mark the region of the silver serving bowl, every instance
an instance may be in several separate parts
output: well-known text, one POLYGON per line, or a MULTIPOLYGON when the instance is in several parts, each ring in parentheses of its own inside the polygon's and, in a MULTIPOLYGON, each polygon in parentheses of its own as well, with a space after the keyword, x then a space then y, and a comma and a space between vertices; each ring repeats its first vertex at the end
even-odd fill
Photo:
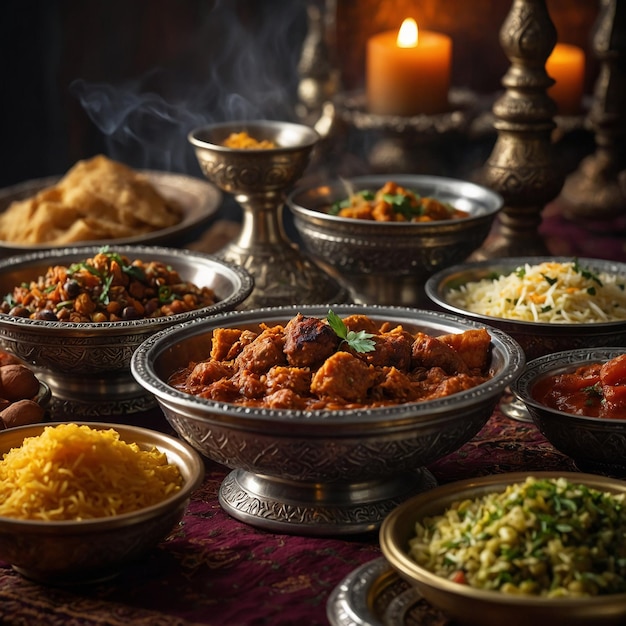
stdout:
MULTIPOLYGON (((33 368, 37 376, 50 386, 53 396, 51 404, 52 416, 62 419, 64 415, 91 417, 123 414, 143 411, 154 406, 154 398, 136 383, 130 372, 130 361, 132 354, 142 341, 163 328, 201 316, 207 316, 236 308, 245 300, 253 286, 252 278, 242 269, 205 254, 153 246, 119 246, 112 249, 133 259, 163 261, 178 271, 183 279, 199 285, 213 288, 219 300, 216 304, 194 311, 164 317, 118 322, 90 323, 73 323, 36 320, 0 314, 0 345, 15 354, 33 368)), ((51 265, 67 265, 90 257, 99 252, 100 246, 81 247, 46 250, 0 261, 0 294, 11 293, 15 286, 44 274, 51 265)))
MULTIPOLYGON (((77 521, 42 521, 0 517, 0 560, 10 564, 24 576, 46 584, 61 585, 94 583, 113 577, 128 563, 142 556, 164 539, 182 518, 192 492, 201 485, 204 475, 204 467, 201 457, 188 445, 176 438, 148 429, 125 425, 90 422, 87 426, 98 429, 115 429, 123 441, 136 444, 143 450, 156 448, 165 453, 169 462, 177 465, 184 479, 182 488, 160 503, 132 512, 115 516, 77 521)), ((54 426, 54 423, 32 425, 8 429, 0 432, 0 457, 12 448, 19 447, 26 437, 38 436, 46 426, 54 426)))
POLYGON ((612 419, 569 414, 546 406, 533 397, 533 387, 541 378, 572 371, 581 366, 596 362, 605 362, 621 354, 626 353, 626 347, 598 348, 569 350, 547 355, 530 361, 520 378, 511 385, 512 392, 527 408, 533 421, 544 435, 557 449, 573 459, 577 467, 583 471, 626 477, 626 419, 612 419))
MULTIPOLYGON (((220 503, 231 515, 251 524, 276 531, 315 535, 332 535, 364 532, 374 529, 396 505, 414 493, 434 486, 434 477, 423 467, 459 448, 480 430, 489 418, 505 387, 520 374, 524 364, 523 352, 513 340, 496 329, 488 328, 492 338, 491 380, 465 392, 432 401, 369 409, 304 411, 253 408, 218 402, 184 393, 167 383, 173 371, 209 356, 213 330, 223 327, 258 329, 260 323, 284 325, 298 313, 325 318, 329 306, 313 305, 231 312, 208 319, 198 319, 163 331, 147 339, 132 356, 131 369, 137 381, 155 396, 169 423, 180 435, 210 459, 234 469, 220 486, 220 503)), ((405 308, 347 305, 332 306, 339 317, 362 312, 381 324, 384 320, 401 325, 410 332, 422 331, 435 336, 483 326, 448 315, 405 308)))
POLYGON ((503 205, 503 199, 495 192, 473 183, 444 177, 416 175, 389 175, 359 176, 346 181, 338 180, 305 188, 297 188, 287 199, 298 232, 306 249, 323 265, 329 266, 341 274, 352 288, 355 301, 376 304, 421 306, 424 302, 423 288, 425 280, 437 271, 463 261, 481 246, 488 235, 495 217, 503 205), (349 190, 379 189, 388 181, 393 181, 422 195, 437 198, 469 213, 468 219, 415 223, 362 220, 329 215, 328 210, 332 204, 349 197, 349 190))
MULTIPOLYGON (((71 246, 91 246, 96 244, 113 246, 126 245, 166 245, 171 246, 180 245, 190 238, 195 237, 214 220, 222 201, 222 192, 207 181, 175 173, 160 171, 146 170, 142 171, 163 197, 179 206, 182 212, 182 219, 178 224, 148 233, 113 239, 77 242, 71 246)), ((0 212, 4 212, 13 201, 22 200, 35 195, 44 188, 56 185, 60 177, 47 177, 22 182, 0 190, 0 212)), ((30 253, 48 249, 64 248, 68 245, 54 245, 45 243, 35 244, 23 244, 0 239, 0 256, 5 257, 30 253)))
MULTIPOLYGON (((478 589, 437 576, 415 562, 408 554, 409 539, 414 536, 415 523, 428 516, 440 514, 456 501, 478 497, 488 493, 503 491, 508 485, 525 481, 528 475, 522 472, 481 477, 459 481, 442 486, 426 494, 419 495, 403 504, 390 514, 381 527, 380 542, 382 552, 394 570, 415 587, 426 600, 449 616, 460 626, 526 626, 530 624, 538 626, 618 626, 626 621, 626 593, 587 598, 548 598, 478 589)), ((571 482, 582 483, 592 488, 615 493, 626 494, 626 484, 620 480, 580 473, 538 472, 532 475, 538 478, 564 477, 571 482)))

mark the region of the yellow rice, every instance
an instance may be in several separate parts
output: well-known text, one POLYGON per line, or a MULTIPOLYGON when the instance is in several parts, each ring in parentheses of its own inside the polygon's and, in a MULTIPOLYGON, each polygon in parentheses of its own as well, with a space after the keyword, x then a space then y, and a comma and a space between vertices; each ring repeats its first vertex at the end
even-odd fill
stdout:
POLYGON ((626 320, 626 277, 604 272, 593 273, 573 262, 545 262, 537 265, 526 264, 509 274, 470 282, 449 292, 448 297, 450 304, 474 313, 500 318, 533 322, 562 323, 593 323, 626 320))
POLYGON ((177 466, 168 463, 166 455, 157 449, 142 450, 135 444, 122 441, 117 431, 92 429, 88 426, 69 423, 53 426, 47 426, 39 436, 25 438, 21 446, 5 453, 0 464, 0 516, 34 520, 80 520, 124 514, 160 502, 182 486, 182 477, 177 466))

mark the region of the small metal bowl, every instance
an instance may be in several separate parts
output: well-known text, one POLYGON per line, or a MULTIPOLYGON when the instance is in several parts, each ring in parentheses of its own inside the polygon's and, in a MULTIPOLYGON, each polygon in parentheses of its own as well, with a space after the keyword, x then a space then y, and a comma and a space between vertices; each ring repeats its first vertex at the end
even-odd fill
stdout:
POLYGON ((624 347, 599 348, 570 350, 544 356, 530 361, 520 378, 511 385, 512 392, 527 408, 532 419, 546 438, 560 451, 573 459, 577 467, 583 471, 605 474, 613 476, 626 477, 626 419, 611 419, 570 414, 547 407, 536 400, 532 394, 534 385, 542 378, 575 370, 581 366, 596 362, 605 362, 626 352, 624 347))
MULTIPOLYGON (((135 382, 130 371, 130 361, 132 354, 145 338, 166 327, 198 317, 210 315, 233 309, 242 303, 252 290, 253 279, 242 269, 208 255, 182 250, 150 246, 119 246, 112 249, 133 259, 164 262, 178 270, 182 278, 198 285, 213 288, 219 300, 216 304, 194 311, 164 317, 118 322, 90 323, 70 323, 28 319, 0 313, 0 344, 32 367, 38 377, 50 386, 53 396, 50 407, 53 418, 63 419, 64 415, 95 417, 141 412, 154 406, 154 398, 135 382)), ((100 245, 41 251, 0 261, 0 295, 10 293, 15 286, 44 274, 51 265, 66 265, 89 258, 100 251, 100 245)))
MULTIPOLYGON (((464 626, 526 626, 530 624, 538 626, 619 626, 626 620, 626 593, 583 599, 564 598, 560 599, 507 594, 496 591, 478 589, 451 581, 436 575, 416 563, 408 554, 409 539, 414 536, 415 523, 425 517, 441 513, 455 501, 479 497, 487 493, 503 491, 508 485, 524 481, 529 474, 521 472, 488 476, 451 483, 416 497, 401 505, 386 518, 380 530, 380 543, 383 554, 399 575, 415 586, 426 600, 454 619, 454 623, 464 626)), ((556 478, 562 476, 570 481, 584 484, 592 488, 615 493, 626 493, 626 484, 620 480, 580 473, 537 472, 533 475, 539 478, 556 478)))
MULTIPOLYGON (((425 466, 459 448, 476 434, 488 420, 505 387, 521 372, 525 361, 520 347, 504 333, 488 327, 492 340, 491 380, 472 389, 435 400, 368 409, 304 411, 257 408, 218 402, 181 392, 167 383, 174 371, 209 356, 213 331, 220 328, 246 328, 258 331, 260 323, 284 325, 297 314, 325 318, 329 306, 310 305, 231 312, 208 319, 198 319, 163 331, 147 339, 134 353, 131 368, 136 380, 154 395, 173 428, 206 457, 234 469, 220 486, 220 504, 237 519, 274 531, 313 535, 332 535, 373 531, 399 502, 436 484, 425 466)), ((337 315, 364 314, 379 323, 401 324, 407 331, 438 335, 485 327, 453 316, 431 312, 392 307, 337 305, 332 308, 337 315)))
POLYGON ((330 266, 343 277, 352 288, 354 301, 375 304, 421 306, 424 302, 423 288, 425 280, 438 270, 461 262, 479 248, 488 235, 495 217, 503 205, 503 199, 497 193, 471 182, 435 176, 389 174, 364 176, 296 189, 287 199, 298 232, 306 249, 322 264, 330 266), (328 210, 333 203, 347 198, 351 190, 378 189, 388 181, 393 181, 424 196, 433 197, 470 213, 468 218, 444 221, 424 222, 381 222, 340 217, 328 214, 328 210))
MULTIPOLYGON (((192 492, 200 486, 204 476, 204 465, 200 456, 189 446, 176 438, 148 429, 125 425, 92 422, 87 424, 90 428, 116 430, 123 441, 136 444, 142 449, 156 448, 165 453, 169 462, 177 465, 184 479, 182 488, 162 502, 137 511, 116 516, 76 521, 39 521, 0 517, 0 560, 12 565, 14 569, 30 579, 47 584, 56 585, 86 584, 98 582, 114 577, 124 565, 142 556, 164 539, 182 518, 192 492)), ((56 425, 48 423, 12 428, 0 432, 0 457, 12 448, 19 447, 25 438, 40 435, 45 427, 56 425)))

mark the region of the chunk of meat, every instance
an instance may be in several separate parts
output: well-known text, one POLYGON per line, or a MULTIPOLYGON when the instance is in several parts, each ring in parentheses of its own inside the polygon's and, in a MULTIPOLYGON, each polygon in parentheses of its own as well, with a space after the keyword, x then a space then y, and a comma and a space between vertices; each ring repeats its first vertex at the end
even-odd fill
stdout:
POLYGON ((603 414, 612 417, 622 417, 626 416, 626 354, 616 357, 603 364, 600 370, 600 379, 604 399, 603 414))
POLYGON ((355 332, 364 331, 375 335, 378 331, 378 327, 375 321, 365 315, 359 314, 353 314, 342 319, 347 329, 355 332))
POLYGON ((301 367, 313 367, 321 363, 338 349, 340 339, 330 326, 318 318, 305 316, 299 313, 287 323, 284 333, 285 337, 284 352, 290 365, 301 367))
POLYGON ((290 389, 280 389, 268 394, 265 399, 264 405, 272 409, 280 409, 301 410, 306 408, 306 400, 290 389))
POLYGON ((241 396, 252 399, 264 397, 266 390, 265 384, 261 379, 260 374, 246 369, 242 369, 237 371, 231 380, 238 389, 241 396))
POLYGON ((329 357, 315 373, 311 385, 311 391, 319 396, 346 402, 365 402, 370 388, 377 382, 378 374, 374 367, 368 365, 360 359, 347 352, 340 351, 329 357))
POLYGON ((214 360, 221 361, 232 360, 242 351, 244 347, 253 341, 259 334, 252 331, 233 328, 218 328, 213 332, 210 358, 214 360))
POLYGON ((309 392, 312 378, 312 374, 310 370, 306 368, 302 368, 281 366, 274 366, 267 373, 265 382, 268 393, 273 393, 281 388, 288 389, 299 395, 309 395, 309 392))
POLYGON ((410 402, 417 399, 416 389, 407 374, 394 367, 384 368, 384 379, 373 388, 372 393, 373 398, 383 400, 389 400, 399 403, 410 402))
POLYGON ((452 347, 455 351, 463 360, 470 370, 486 371, 489 364, 491 342, 491 338, 487 330, 483 329, 471 329, 461 333, 441 335, 437 338, 448 346, 452 347))
POLYGON ((202 386, 206 386, 214 382, 223 378, 229 378, 232 374, 232 368, 218 361, 204 361, 196 364, 187 378, 186 384, 190 387, 202 386))
POLYGON ((448 374, 468 373, 469 369, 465 362, 457 352, 451 347, 442 341, 434 337, 422 333, 418 333, 412 347, 412 368, 420 367, 429 368, 439 367, 448 374))
POLYGON ((247 370, 259 374, 267 372, 273 366, 286 364, 286 358, 283 351, 284 341, 284 337, 272 330, 265 330, 253 341, 246 345, 235 359, 235 367, 237 371, 242 370, 247 370))
POLYGON ((239 390, 232 380, 228 379, 222 379, 212 383, 199 393, 197 395, 201 397, 214 400, 220 402, 234 402, 240 397, 239 390))
POLYGON ((386 333, 388 334, 376 335, 372 338, 375 344, 375 351, 360 353, 357 356, 369 364, 376 366, 385 366, 394 367, 402 371, 407 371, 411 368, 412 350, 412 344, 411 339, 402 333, 386 333))

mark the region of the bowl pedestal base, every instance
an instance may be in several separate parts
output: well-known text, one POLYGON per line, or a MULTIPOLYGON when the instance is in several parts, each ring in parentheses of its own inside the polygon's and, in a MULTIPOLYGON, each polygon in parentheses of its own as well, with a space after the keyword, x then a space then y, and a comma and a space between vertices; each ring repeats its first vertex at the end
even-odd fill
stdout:
POLYGON ((425 468, 419 468, 396 476, 383 479, 351 483, 310 483, 298 481, 291 481, 238 469, 232 470, 224 480, 219 490, 219 501, 224 510, 233 517, 251 525, 274 532, 312 536, 329 536, 355 534, 376 531, 389 512, 409 497, 433 488, 437 485, 436 478, 425 468))

